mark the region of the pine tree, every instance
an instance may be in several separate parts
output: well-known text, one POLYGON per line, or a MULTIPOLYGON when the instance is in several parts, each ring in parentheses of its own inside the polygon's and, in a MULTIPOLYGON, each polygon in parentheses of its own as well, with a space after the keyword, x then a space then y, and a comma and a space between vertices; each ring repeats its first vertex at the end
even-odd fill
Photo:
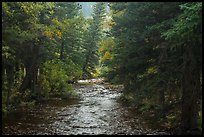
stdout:
POLYGON ((105 12, 106 8, 106 4, 102 2, 100 2, 96 4, 93 11, 93 17, 90 21, 90 25, 88 29, 87 29, 85 45, 85 50, 86 48, 84 55, 85 53, 85 61, 83 67, 83 77, 86 78, 92 77, 92 75, 95 71, 96 64, 97 66, 98 64, 98 57, 99 59, 98 50, 99 46, 98 45, 100 38, 101 40, 101 35, 102 31, 101 30, 101 26, 105 12))

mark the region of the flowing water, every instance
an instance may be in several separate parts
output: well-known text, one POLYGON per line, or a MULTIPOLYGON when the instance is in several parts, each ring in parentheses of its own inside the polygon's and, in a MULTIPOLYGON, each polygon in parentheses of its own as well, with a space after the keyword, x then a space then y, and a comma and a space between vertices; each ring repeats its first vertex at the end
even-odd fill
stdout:
POLYGON ((79 81, 79 83, 83 84, 75 87, 75 90, 80 97, 79 99, 66 99, 68 100, 55 99, 44 102, 42 102, 31 109, 18 109, 14 112, 3 118, 2 128, 3 134, 28 134, 51 135, 55 134, 60 135, 92 135, 90 134, 99 135, 105 134, 108 135, 128 135, 165 134, 169 134, 162 131, 156 131, 151 129, 147 124, 131 111, 130 112, 131 107, 124 106, 120 103, 117 100, 121 93, 115 90, 110 90, 109 88, 105 88, 103 84, 97 83, 93 80, 91 82, 92 84, 85 85, 83 83, 88 81, 84 80, 85 81, 79 81))

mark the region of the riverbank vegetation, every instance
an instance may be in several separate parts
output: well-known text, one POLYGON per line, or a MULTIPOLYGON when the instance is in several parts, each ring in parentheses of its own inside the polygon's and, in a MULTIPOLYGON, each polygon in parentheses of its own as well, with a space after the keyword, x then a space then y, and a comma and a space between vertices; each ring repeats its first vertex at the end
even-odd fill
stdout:
POLYGON ((158 3, 115 3, 111 4, 112 14, 112 22, 111 35, 104 40, 103 52, 108 53, 104 55, 106 59, 104 63, 106 73, 103 74, 114 83, 122 83, 125 88, 121 100, 132 102, 141 113, 147 113, 148 116, 155 115, 151 118, 158 122, 162 121, 166 123, 168 127, 180 127, 181 131, 190 132, 201 131, 202 125, 198 125, 202 116, 202 61, 202 7, 202 3, 170 3, 158 3), (109 44, 113 46, 106 46, 109 44))
POLYGON ((134 106, 138 113, 145 115, 155 123, 159 123, 169 130, 173 130, 176 134, 200 134, 202 130, 202 20, 202 2, 155 2, 113 3, 98 2, 94 5, 92 16, 88 18, 84 17, 79 3, 71 2, 2 2, 2 114, 9 112, 19 105, 23 106, 28 105, 32 106, 36 102, 48 98, 75 94, 72 89, 72 85, 80 79, 89 79, 95 77, 103 77, 109 82, 115 84, 122 84, 124 87, 120 100, 130 105, 134 106))
POLYGON ((91 18, 85 19, 82 13, 79 3, 53 2, 4 2, 2 4, 2 59, 2 97, 3 111, 8 111, 22 102, 41 100, 41 99, 49 97, 64 95, 63 93, 72 91, 72 83, 76 82, 78 79, 87 78, 91 78, 94 71, 94 67, 97 63, 97 46, 96 44, 100 36, 100 29, 98 29, 102 18, 100 14, 103 14, 105 3, 100 3, 96 4, 93 15, 93 19, 91 18))

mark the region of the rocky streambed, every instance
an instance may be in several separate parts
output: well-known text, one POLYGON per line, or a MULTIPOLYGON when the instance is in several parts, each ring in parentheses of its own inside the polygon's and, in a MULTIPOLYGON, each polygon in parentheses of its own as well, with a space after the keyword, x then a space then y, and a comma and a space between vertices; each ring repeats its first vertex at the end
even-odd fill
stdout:
POLYGON ((79 96, 79 99, 65 99, 67 100, 60 99, 50 100, 42 103, 31 109, 20 109, 8 115, 7 117, 3 118, 2 129, 3 134, 18 134, 53 135, 118 135, 141 135, 156 134, 154 135, 163 134, 170 134, 159 130, 156 131, 151 129, 148 124, 143 121, 134 113, 130 111, 131 107, 124 106, 120 103, 117 100, 121 93, 120 91, 108 88, 107 86, 93 79, 89 81, 85 80, 79 81, 79 85, 75 86, 75 90, 79 96), (88 83, 90 84, 83 84, 88 83))

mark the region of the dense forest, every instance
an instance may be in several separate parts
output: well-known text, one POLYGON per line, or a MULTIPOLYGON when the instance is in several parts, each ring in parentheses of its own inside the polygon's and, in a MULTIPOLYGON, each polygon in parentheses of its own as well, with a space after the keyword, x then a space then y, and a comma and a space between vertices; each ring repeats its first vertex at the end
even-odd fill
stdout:
POLYGON ((71 2, 2 2, 2 116, 13 111, 20 106, 26 106, 30 107, 40 101, 54 97, 69 96, 77 96, 72 87, 79 79, 89 79, 99 77, 104 77, 107 82, 117 85, 121 83, 124 87, 120 100, 124 103, 133 106, 140 114, 148 116, 155 121, 162 123, 166 123, 166 127, 172 127, 176 130, 176 134, 199 134, 202 130, 202 2, 196 2, 102 2, 97 2, 93 7, 93 12, 91 17, 85 17, 82 11, 82 7, 79 3, 71 2))

